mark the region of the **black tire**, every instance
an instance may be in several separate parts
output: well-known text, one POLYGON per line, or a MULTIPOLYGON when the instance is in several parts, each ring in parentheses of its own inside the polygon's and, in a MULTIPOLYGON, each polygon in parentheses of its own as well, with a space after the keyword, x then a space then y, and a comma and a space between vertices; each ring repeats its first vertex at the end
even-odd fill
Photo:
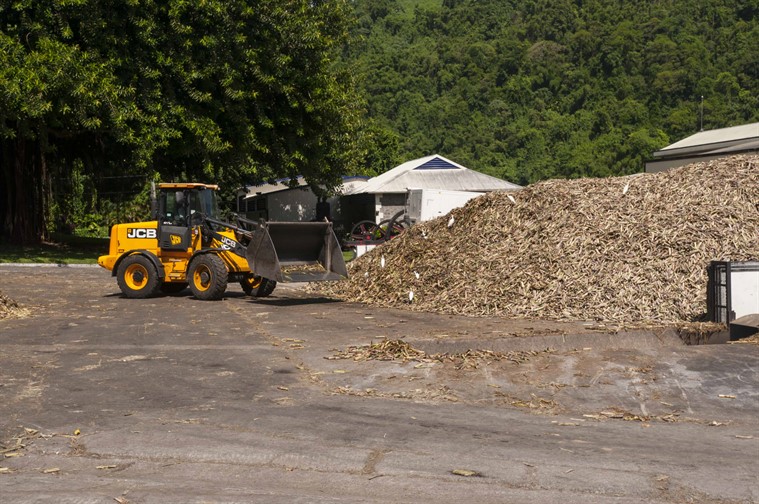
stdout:
POLYGON ((123 259, 120 264, 117 271, 117 283, 122 292, 126 297, 134 299, 143 299, 155 296, 158 292, 161 283, 156 268, 150 259, 140 254, 134 254, 123 259))
POLYGON ((256 275, 251 275, 247 278, 240 282, 240 284, 244 292, 248 295, 256 297, 266 297, 270 295, 275 288, 277 283, 276 281, 267 279, 256 275))
POLYGON ((262 277, 250 274, 252 275, 247 276, 244 280, 240 281, 241 286, 246 295, 255 296, 258 290, 263 284, 264 280, 262 277))
POLYGON ((188 279, 190 288, 196 298, 203 300, 218 300, 222 298, 227 287, 228 277, 228 272, 224 263, 216 254, 207 253, 198 256, 191 262, 188 273, 188 279))
POLYGON ((277 281, 264 278, 263 283, 256 292, 255 297, 267 297, 272 294, 272 293, 276 287, 277 281))
POLYGON ((188 287, 188 283, 184 282, 165 282, 160 285, 160 291, 164 294, 171 295, 180 293, 188 287))

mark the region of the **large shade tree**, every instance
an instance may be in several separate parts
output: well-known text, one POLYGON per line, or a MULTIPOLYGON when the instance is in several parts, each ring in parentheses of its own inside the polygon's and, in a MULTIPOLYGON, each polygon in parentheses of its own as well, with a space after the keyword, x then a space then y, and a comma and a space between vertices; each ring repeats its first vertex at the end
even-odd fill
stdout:
POLYGON ((341 174, 354 170, 357 158, 361 101, 353 95, 350 74, 336 69, 333 58, 347 43, 352 10, 347 0, 53 0, 0 0, 0 221, 0 232, 20 244, 45 238, 55 179, 74 169, 103 174, 159 172, 165 179, 181 175, 233 185, 245 180, 303 176, 311 182, 335 186, 341 174))

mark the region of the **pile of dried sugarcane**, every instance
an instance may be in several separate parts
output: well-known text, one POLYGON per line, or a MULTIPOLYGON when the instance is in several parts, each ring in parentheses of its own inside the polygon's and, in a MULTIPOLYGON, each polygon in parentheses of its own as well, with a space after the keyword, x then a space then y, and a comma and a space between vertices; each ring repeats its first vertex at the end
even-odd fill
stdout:
POLYGON ((0 292, 0 320, 13 316, 20 316, 26 312, 19 306, 17 302, 0 292))
POLYGON ((553 180, 537 183, 515 193, 492 193, 475 199, 446 216, 420 224, 351 263, 349 280, 326 286, 326 293, 346 300, 439 313, 576 320, 594 320, 624 324, 667 323, 698 320, 706 311, 706 268, 711 260, 759 260, 759 155, 741 155, 691 165, 661 173, 598 179, 553 180))

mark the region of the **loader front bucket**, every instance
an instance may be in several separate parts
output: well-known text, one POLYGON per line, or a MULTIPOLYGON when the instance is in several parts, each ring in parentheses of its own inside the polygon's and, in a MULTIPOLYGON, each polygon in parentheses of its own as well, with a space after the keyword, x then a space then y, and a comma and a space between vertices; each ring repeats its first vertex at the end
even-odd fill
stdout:
POLYGON ((282 282, 303 282, 337 280, 347 277, 347 270, 339 244, 330 222, 267 222, 259 225, 255 231, 246 252, 246 257, 252 272, 257 275, 282 282))

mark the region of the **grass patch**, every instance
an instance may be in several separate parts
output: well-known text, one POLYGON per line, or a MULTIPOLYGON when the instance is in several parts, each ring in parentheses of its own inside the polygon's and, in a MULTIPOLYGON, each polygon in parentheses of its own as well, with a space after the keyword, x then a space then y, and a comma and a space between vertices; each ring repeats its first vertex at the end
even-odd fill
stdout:
POLYGON ((86 238, 67 235, 56 235, 52 237, 53 241, 31 246, 18 246, 0 242, 0 263, 40 263, 63 264, 97 264, 97 257, 108 253, 108 239, 100 238, 86 238))

